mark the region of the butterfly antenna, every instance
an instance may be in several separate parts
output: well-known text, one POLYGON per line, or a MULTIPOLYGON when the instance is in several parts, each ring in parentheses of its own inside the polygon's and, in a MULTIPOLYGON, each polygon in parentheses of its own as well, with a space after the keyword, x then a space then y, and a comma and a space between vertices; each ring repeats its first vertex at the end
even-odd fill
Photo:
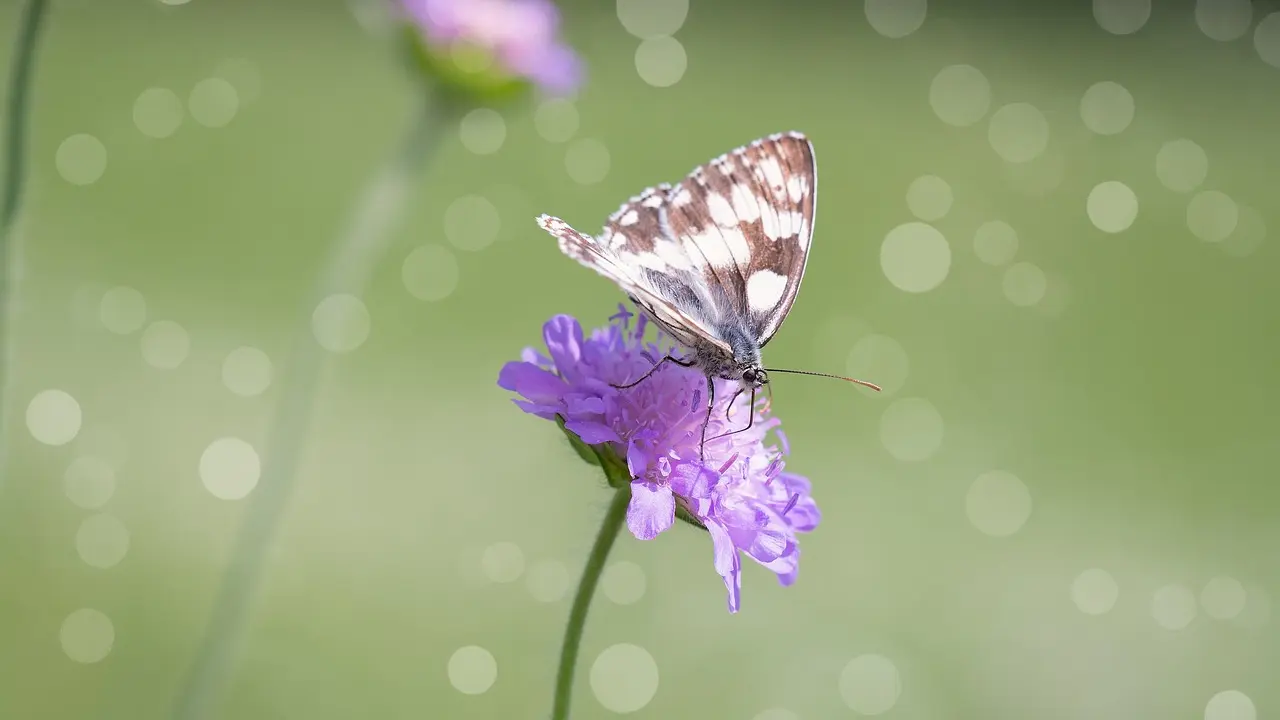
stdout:
POLYGON ((878 392, 882 391, 881 387, 873 383, 858 379, 831 374, 811 371, 769 368, 765 368, 766 372, 771 373, 798 374, 836 379, 869 388, 878 392))

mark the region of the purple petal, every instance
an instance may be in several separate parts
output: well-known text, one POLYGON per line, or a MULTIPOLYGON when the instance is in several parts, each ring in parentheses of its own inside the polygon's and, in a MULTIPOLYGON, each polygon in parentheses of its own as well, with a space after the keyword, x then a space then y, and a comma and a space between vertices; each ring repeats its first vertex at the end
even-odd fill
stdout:
POLYGON ((781 450, 784 455, 789 455, 790 453, 789 443, 786 435, 781 428, 775 429, 775 434, 779 443, 781 450))
POLYGON ((511 401, 525 412, 541 418, 550 420, 560 413, 560 405, 538 403, 516 399, 511 401))
POLYGON ((740 561, 736 547, 726 529, 718 523, 710 522, 706 526, 711 536, 713 544, 714 564, 717 573, 723 578, 728 594, 728 608, 730 613, 736 613, 740 607, 740 561))
POLYGON ((669 487, 644 480, 634 480, 631 484, 631 497, 627 512, 627 524, 629 529, 636 538, 642 540, 649 540, 671 527, 675 519, 675 499, 669 487))
POLYGON ((594 395, 584 395, 575 393, 564 396, 564 400, 567 410, 571 415, 598 414, 603 414, 606 409, 606 405, 603 399, 594 395))
POLYGON ((639 442, 633 438, 628 445, 626 461, 630 472, 633 478, 638 478, 643 477, 646 473, 648 462, 647 454, 639 442))
POLYGON ((712 487, 718 478, 713 472, 694 462, 679 462, 671 469, 669 481, 674 492, 683 498, 703 498, 709 496, 712 487))
POLYGON ((607 425, 596 422, 581 420, 566 420, 565 428, 572 432, 588 445, 594 445, 607 442, 616 442, 620 439, 615 431, 607 425))
POLYGON ((581 375, 578 370, 578 365, 581 359, 584 338, 581 326, 574 317, 566 315, 557 315, 544 324, 544 339, 550 355, 561 375, 570 382, 576 382, 581 375))
POLYGON ((793 544, 789 552, 770 562, 761 564, 766 568, 775 573, 780 584, 785 587, 792 585, 798 577, 799 547, 793 544))
POLYGON ((499 374, 498 385, 504 389, 518 393, 535 402, 558 402, 561 396, 569 387, 559 376, 530 363, 513 361, 505 364, 499 374))

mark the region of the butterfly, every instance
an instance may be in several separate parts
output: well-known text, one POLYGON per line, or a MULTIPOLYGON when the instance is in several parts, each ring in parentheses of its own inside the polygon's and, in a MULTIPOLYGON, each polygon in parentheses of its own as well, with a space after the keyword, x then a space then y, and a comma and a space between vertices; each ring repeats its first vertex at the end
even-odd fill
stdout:
POLYGON ((608 218, 601 234, 594 237, 580 232, 561 219, 544 214, 536 218, 540 227, 557 238, 561 252, 615 282, 637 307, 691 353, 690 358, 663 357, 639 379, 620 388, 636 386, 667 362, 700 369, 707 377, 707 422, 703 423, 700 449, 704 445, 715 393, 715 377, 738 382, 737 394, 750 391, 753 407, 756 391, 768 385, 770 371, 830 377, 881 390, 867 381, 801 370, 765 369, 761 351, 777 333, 795 302, 808 260, 815 219, 817 194, 816 160, 812 144, 803 133, 787 132, 763 137, 695 167, 680 183, 651 186, 625 203, 608 218))

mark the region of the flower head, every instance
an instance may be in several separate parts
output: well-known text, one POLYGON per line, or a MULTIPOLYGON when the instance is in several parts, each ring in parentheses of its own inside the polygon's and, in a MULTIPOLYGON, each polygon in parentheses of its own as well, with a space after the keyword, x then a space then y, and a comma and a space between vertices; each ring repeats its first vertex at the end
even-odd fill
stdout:
POLYGON ((490 91, 505 91, 529 81, 550 93, 563 94, 572 92, 581 81, 582 69, 577 55, 559 39, 560 15, 551 0, 398 0, 405 14, 420 37, 423 59, 431 70, 448 81, 481 86, 490 91))
POLYGON ((707 421, 706 378, 700 370, 668 363, 631 388, 616 388, 639 379, 668 353, 681 354, 660 332, 656 341, 645 341, 646 320, 621 308, 608 324, 586 336, 578 320, 562 314, 552 318, 542 328, 547 355, 531 348, 524 351, 522 361, 507 363, 500 372, 499 386, 523 396, 513 401, 527 413, 553 421, 559 416, 567 430, 587 444, 606 448, 625 463, 631 492, 626 524, 636 538, 648 541, 672 526, 678 513, 704 527, 711 536, 715 569, 726 583, 730 613, 739 610, 741 554, 773 571, 785 587, 797 579, 799 552, 796 534, 813 530, 821 519, 807 479, 782 470, 788 443, 762 402, 753 407, 745 394, 735 397, 737 383, 717 379, 704 453, 699 450, 703 423, 707 421))

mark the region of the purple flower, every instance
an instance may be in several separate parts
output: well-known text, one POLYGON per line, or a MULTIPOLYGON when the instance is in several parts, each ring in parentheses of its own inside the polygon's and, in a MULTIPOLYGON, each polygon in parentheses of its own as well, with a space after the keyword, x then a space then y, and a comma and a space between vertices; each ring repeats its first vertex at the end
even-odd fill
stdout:
POLYGON ((513 402, 526 412, 551 421, 561 416, 567 429, 590 445, 604 445, 626 464, 631 480, 627 525, 636 539, 649 540, 673 526, 678 508, 694 518, 711 534, 715 569, 727 585, 729 612, 737 612, 740 602, 740 556, 744 554, 774 572, 784 587, 796 581, 799 556, 797 533, 813 531, 821 518, 806 478, 783 471, 786 443, 779 430, 771 443, 766 437, 780 424, 760 402, 751 408, 746 393, 733 400, 737 384, 718 379, 703 461, 699 452, 702 425, 706 418, 706 380, 701 371, 668 363, 634 387, 620 390, 612 386, 634 382, 670 351, 683 354, 659 333, 657 341, 645 342, 646 317, 635 318, 625 308, 586 338, 578 320, 562 314, 552 318, 542 328, 547 356, 532 348, 524 350, 522 361, 507 363, 501 370, 498 385, 523 397, 513 402), (719 438, 719 434, 744 428, 753 414, 751 429, 719 438))
POLYGON ((560 18, 556 6, 549 0, 400 0, 405 13, 420 30, 427 44, 446 53, 459 46, 469 46, 486 52, 503 73, 525 79, 552 93, 565 94, 572 92, 582 80, 582 65, 575 53, 559 39, 560 18))

